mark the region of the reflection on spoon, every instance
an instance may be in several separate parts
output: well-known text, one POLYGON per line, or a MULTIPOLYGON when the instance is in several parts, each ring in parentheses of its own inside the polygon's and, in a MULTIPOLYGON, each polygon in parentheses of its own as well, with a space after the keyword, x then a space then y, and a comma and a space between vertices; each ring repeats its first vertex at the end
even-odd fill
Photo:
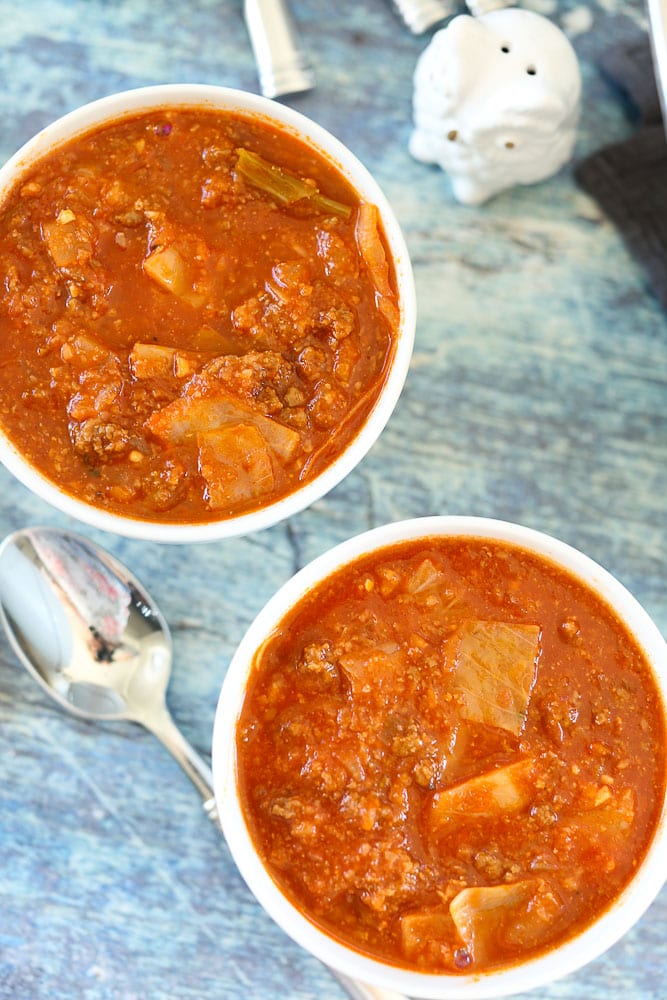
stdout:
POLYGON ((178 730, 166 706, 165 696, 171 670, 172 648, 168 625, 143 586, 115 559, 78 535, 47 528, 29 528, 9 536, 0 547, 0 615, 13 648, 24 666, 59 704, 80 717, 103 720, 130 720, 146 726, 165 745, 201 792, 207 814, 217 821, 211 771, 178 730))
MULTIPOLYGON (((179 732, 166 705, 166 692, 171 671, 172 647, 168 624, 147 591, 118 560, 80 535, 51 528, 34 527, 18 531, 6 538, 0 547, 0 618, 16 655, 31 674, 61 706, 79 717, 97 720, 129 720, 143 725, 164 744, 200 791, 206 814, 218 824, 211 770, 179 732)), ((354 1000, 404 1000, 397 994, 361 984, 334 973, 354 1000)))

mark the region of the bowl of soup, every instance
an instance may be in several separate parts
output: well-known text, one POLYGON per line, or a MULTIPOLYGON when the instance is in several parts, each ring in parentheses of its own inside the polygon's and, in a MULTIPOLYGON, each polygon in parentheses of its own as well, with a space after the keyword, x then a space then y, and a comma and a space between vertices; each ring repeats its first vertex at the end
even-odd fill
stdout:
POLYGON ((600 955, 636 923, 667 878, 666 753, 667 646, 655 624, 628 591, 602 567, 562 541, 519 525, 483 518, 442 516, 388 524, 344 542, 295 574, 261 611, 238 647, 222 686, 215 722, 213 763, 218 810, 232 854, 248 886, 275 921, 303 947, 341 973, 413 997, 447 1000, 506 996, 544 985, 600 955))
POLYGON ((392 413, 409 367, 415 326, 415 292, 409 256, 396 218, 380 187, 351 151, 325 130, 292 109, 253 94, 216 86, 164 85, 115 94, 79 108, 46 127, 0 168, 0 265, 7 289, 0 305, 0 460, 24 485, 61 510, 95 527, 159 541, 201 541, 266 527, 307 506, 342 480, 370 449, 392 413))

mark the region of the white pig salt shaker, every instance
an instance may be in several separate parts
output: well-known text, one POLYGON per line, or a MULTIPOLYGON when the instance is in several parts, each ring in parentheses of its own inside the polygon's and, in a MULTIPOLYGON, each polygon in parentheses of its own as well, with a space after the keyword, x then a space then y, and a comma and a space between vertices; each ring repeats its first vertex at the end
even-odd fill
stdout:
POLYGON ((534 12, 513 7, 493 10, 479 16, 459 15, 435 35, 419 59, 414 76, 414 129, 409 146, 412 156, 424 162, 438 164, 449 175, 455 197, 462 203, 479 205, 501 191, 518 184, 531 184, 555 174, 571 157, 575 140, 581 90, 581 77, 577 57, 568 39, 552 21, 534 12))

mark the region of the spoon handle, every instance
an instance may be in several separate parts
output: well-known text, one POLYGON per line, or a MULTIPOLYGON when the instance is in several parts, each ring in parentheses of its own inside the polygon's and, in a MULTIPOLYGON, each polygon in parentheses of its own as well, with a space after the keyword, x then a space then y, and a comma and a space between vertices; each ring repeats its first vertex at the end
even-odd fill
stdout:
POLYGON ((211 769, 188 742, 174 722, 168 710, 165 706, 163 711, 138 720, 155 735, 181 766, 201 794, 204 810, 209 818, 220 828, 220 823, 213 790, 213 777, 211 769))

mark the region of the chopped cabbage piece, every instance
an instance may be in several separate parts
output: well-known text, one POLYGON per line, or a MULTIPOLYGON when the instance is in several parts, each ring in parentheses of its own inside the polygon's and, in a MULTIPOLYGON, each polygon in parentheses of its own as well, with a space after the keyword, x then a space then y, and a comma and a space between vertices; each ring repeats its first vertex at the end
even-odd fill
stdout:
POLYGON ((455 929, 452 917, 447 907, 443 905, 438 908, 407 914, 400 918, 401 943, 403 952, 409 960, 418 962, 422 961, 429 965, 450 964, 453 960, 451 943, 454 938, 455 929))
POLYGON ((81 369, 99 368, 111 366, 116 367, 120 366, 120 358, 108 347, 91 334, 85 333, 78 333, 70 337, 61 347, 61 359, 65 362, 81 369))
POLYGON ((458 817, 492 816, 523 811, 530 803, 534 795, 532 780, 534 761, 530 758, 524 758, 516 762, 476 776, 468 780, 444 789, 434 794, 432 805, 432 822, 439 825, 458 817))
POLYGON ((194 373, 201 366, 206 356, 196 352, 183 351, 172 347, 155 344, 151 344, 136 342, 129 355, 129 362, 131 371, 134 377, 138 379, 157 377, 186 377, 194 373))
POLYGON ((428 593, 435 589, 445 590, 444 576, 437 568, 430 559, 425 558, 409 576, 406 585, 406 589, 409 593, 414 595, 426 592, 428 593))
POLYGON ((194 351, 205 352, 211 356, 218 356, 235 353, 238 349, 238 342, 226 331, 219 330, 204 324, 188 336, 188 347, 194 351))
POLYGON ((159 247, 147 256, 143 264, 144 271, 160 286, 182 300, 194 307, 202 305, 204 301, 204 296, 195 290, 192 268, 186 257, 180 253, 176 246, 171 245, 163 247, 159 247))
POLYGON ((274 485, 274 475, 270 454, 265 441, 260 432, 252 425, 236 424, 198 435, 200 471, 207 484, 206 499, 212 509, 221 509, 242 501, 254 498, 270 491, 274 485))
POLYGON ((405 673, 405 663, 399 646, 395 643, 393 649, 379 649, 366 643, 353 643, 338 660, 350 685, 353 695, 357 697, 363 694, 383 690, 386 695, 397 687, 401 688, 405 673))
POLYGON ((492 886, 472 887, 461 890, 450 903, 450 913, 465 947, 474 963, 491 963, 497 958, 506 959, 508 948, 524 949, 535 946, 548 937, 554 919, 561 909, 561 904, 547 884, 542 879, 527 879, 513 883, 492 886))
POLYGON ((626 787, 618 791, 612 791, 604 786, 609 795, 597 804, 592 804, 591 808, 563 817, 564 824, 570 828, 584 833, 586 839, 601 843, 611 848, 615 844, 622 844, 625 840, 634 820, 635 812, 635 800, 632 788, 626 787))
POLYGON ((478 621, 464 623, 451 642, 454 646, 454 689, 460 698, 460 712, 464 718, 505 729, 518 736, 525 724, 531 691, 535 683, 540 652, 540 629, 539 625, 478 621))
POLYGON ((86 264, 90 259, 93 253, 93 227, 85 218, 76 216, 70 209, 63 209, 55 220, 44 222, 42 228, 44 238, 48 252, 57 269, 67 272, 78 265, 86 264))
POLYGON ((270 448, 280 459, 286 461, 293 457, 300 443, 299 433, 260 413, 253 410, 223 390, 219 389, 204 396, 192 395, 186 391, 179 397, 160 410, 153 413, 147 422, 148 429, 161 440, 167 442, 177 442, 196 435, 211 432, 229 424, 250 424, 255 425, 270 448))
POLYGON ((369 271, 375 287, 375 297, 378 310, 394 328, 398 326, 400 315, 395 296, 390 283, 388 262, 379 231, 378 211, 376 206, 370 203, 361 203, 359 207, 355 232, 355 237, 360 254, 369 271))

